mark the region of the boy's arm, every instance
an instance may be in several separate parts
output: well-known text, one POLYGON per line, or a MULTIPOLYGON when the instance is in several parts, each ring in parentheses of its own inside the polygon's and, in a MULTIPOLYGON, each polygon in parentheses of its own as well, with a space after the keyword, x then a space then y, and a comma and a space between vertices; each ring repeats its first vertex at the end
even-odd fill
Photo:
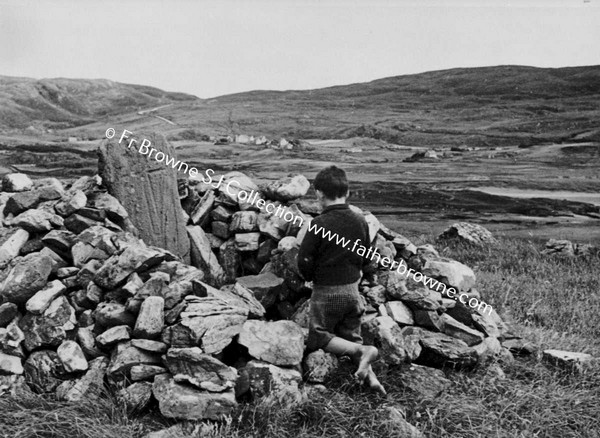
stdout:
POLYGON ((311 232, 311 228, 309 228, 306 233, 300 245, 298 255, 298 269, 303 278, 307 281, 312 281, 314 276, 315 264, 315 260, 320 241, 319 237, 311 232))

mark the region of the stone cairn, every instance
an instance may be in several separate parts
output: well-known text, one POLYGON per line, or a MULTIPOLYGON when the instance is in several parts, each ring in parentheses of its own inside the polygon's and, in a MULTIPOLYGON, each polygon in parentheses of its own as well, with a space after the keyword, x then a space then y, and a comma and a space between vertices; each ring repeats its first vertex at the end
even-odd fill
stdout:
MULTIPOLYGON (((100 176, 83 177, 67 185, 55 178, 32 180, 25 174, 9 174, 3 179, 0 201, 0 394, 19 394, 21 390, 55 394, 60 400, 75 401, 98 394, 104 385, 112 385, 131 408, 144 409, 155 398, 163 416, 185 420, 221 419, 232 413, 240 401, 253 397, 272 396, 291 402, 302 399, 303 389, 326 381, 339 364, 337 357, 322 351, 304 354, 311 286, 300 278, 296 262, 298 243, 311 217, 320 213, 317 203, 304 199, 310 184, 303 175, 294 175, 259 187, 243 173, 229 172, 218 189, 199 180, 179 181, 180 212, 190 243, 191 264, 184 263, 180 255, 144 242, 121 202, 107 192, 100 176), (305 219, 303 227, 239 201, 226 190, 227 180, 236 179, 239 190, 258 191, 263 199, 305 219)), ((418 384, 433 397, 448 384, 440 367, 469 368, 493 359, 509 360, 524 344, 495 313, 482 313, 393 271, 380 268, 377 285, 360 285, 367 309, 363 325, 364 341, 380 348, 379 366, 408 366, 399 378, 408 389, 418 384), (437 380, 433 388, 423 382, 437 380)), ((459 262, 440 256, 432 245, 418 246, 381 224, 375 216, 363 210, 375 246, 380 254, 404 261, 412 268, 479 299, 473 271, 459 262)))

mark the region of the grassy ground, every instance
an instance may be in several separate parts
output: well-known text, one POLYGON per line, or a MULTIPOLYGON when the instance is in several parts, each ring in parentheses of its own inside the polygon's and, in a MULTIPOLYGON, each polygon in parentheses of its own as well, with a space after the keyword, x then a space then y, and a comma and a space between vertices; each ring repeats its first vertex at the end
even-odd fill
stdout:
MULTIPOLYGON (((203 436, 236 437, 385 437, 399 436, 385 419, 386 407, 402 407, 408 421, 430 437, 478 438, 483 437, 600 437, 600 369, 596 367, 578 376, 545 366, 535 354, 504 367, 505 379, 489 369, 460 372, 447 371, 447 376, 454 384, 436 399, 420 399, 406 392, 397 381, 398 370, 388 369, 380 375, 390 394, 387 399, 363 392, 353 384, 347 372, 340 372, 328 385, 328 391, 321 394, 313 391, 307 401, 290 407, 281 406, 270 400, 243 405, 230 421, 203 431, 203 436)), ((477 273, 479 288, 484 299, 502 315, 516 323, 525 337, 547 348, 555 348, 590 353, 600 357, 600 264, 600 258, 565 260, 540 256, 541 245, 521 240, 503 239, 497 248, 478 249, 457 245, 442 249, 443 253, 473 267, 477 273)), ((109 399, 69 405, 38 397, 16 400, 0 397, 0 437, 99 437, 134 438, 172 424, 152 412, 143 416, 130 415, 109 399)))

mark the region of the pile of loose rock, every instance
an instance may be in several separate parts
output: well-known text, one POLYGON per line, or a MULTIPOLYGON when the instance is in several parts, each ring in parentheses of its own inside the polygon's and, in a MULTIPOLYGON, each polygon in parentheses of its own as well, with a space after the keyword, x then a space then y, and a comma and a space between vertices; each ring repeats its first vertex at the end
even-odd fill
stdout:
MULTIPOLYGON (((116 198, 107 192, 100 177, 83 177, 66 186, 54 178, 33 181, 22 173, 5 176, 0 194, 0 362, 0 394, 27 391, 56 394, 60 399, 74 401, 97 394, 105 384, 115 385, 130 407, 143 410, 154 398, 164 416, 181 419, 219 419, 231 414, 240 400, 268 395, 292 402, 302 399, 302 386, 324 382, 339 364, 337 358, 321 350, 305 355, 310 287, 299 275, 296 263, 298 244, 311 218, 320 213, 316 203, 301 198, 307 194, 309 183, 301 174, 259 187, 243 173, 230 172, 218 189, 199 180, 182 181, 179 187, 182 215, 191 244, 191 265, 184 263, 179 255, 144 242, 126 210, 116 198), (305 219, 301 225, 239 200, 229 192, 233 189, 259 192, 265 200, 305 219), (239 184, 227 186, 226 181, 233 179, 239 184)), ((414 363, 401 378, 408 388, 423 380, 444 380, 433 367, 472 367, 493 358, 512 360, 511 353, 500 342, 511 342, 511 348, 518 350, 520 341, 495 312, 483 313, 391 271, 380 268, 377 286, 361 285, 368 312, 362 325, 365 341, 380 348, 382 365, 391 366, 414 363)), ((406 262, 412 268, 479 299, 473 271, 461 263, 440 256, 432 245, 414 246, 408 239, 384 226, 371 214, 364 211, 375 247, 382 255, 406 262)))

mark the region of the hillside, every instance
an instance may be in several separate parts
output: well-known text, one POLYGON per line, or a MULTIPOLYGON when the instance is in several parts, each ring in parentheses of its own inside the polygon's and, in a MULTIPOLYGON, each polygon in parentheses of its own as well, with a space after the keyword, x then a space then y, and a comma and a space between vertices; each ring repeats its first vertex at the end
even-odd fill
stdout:
POLYGON ((101 80, 46 79, 38 80, 2 77, 0 81, 0 129, 25 128, 31 125, 56 128, 72 128, 67 133, 101 136, 107 124, 123 124, 130 129, 159 130, 171 135, 187 129, 210 135, 243 133, 256 135, 325 138, 372 137, 393 143, 416 146, 448 146, 466 144, 470 146, 529 145, 547 142, 587 141, 600 139, 600 66, 559 68, 555 69, 518 66, 498 66, 479 68, 462 68, 386 78, 370 82, 303 91, 252 91, 203 100, 180 93, 169 93, 153 88, 101 80), (138 110, 164 106, 155 111, 139 114, 138 110))

